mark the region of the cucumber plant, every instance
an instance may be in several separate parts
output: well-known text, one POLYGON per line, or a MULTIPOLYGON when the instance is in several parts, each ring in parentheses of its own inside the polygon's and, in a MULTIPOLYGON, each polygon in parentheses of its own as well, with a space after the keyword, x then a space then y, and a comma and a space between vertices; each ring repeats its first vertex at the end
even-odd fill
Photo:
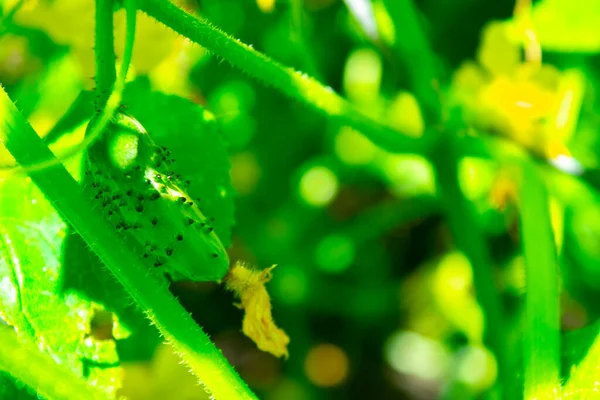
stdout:
MULTIPOLYGON (((372 154, 407 153, 421 155, 434 169, 436 196, 457 247, 469 260, 476 299, 486 318, 478 341, 493 352, 498 376, 488 396, 496 398, 549 398, 596 391, 598 326, 561 336, 557 252, 552 233, 556 229, 548 204, 556 192, 546 191, 545 168, 566 158, 550 160, 526 147, 513 152, 505 142, 470 133, 490 126, 511 127, 502 116, 516 114, 515 124, 532 123, 533 132, 552 119, 537 113, 537 96, 524 101, 504 75, 496 82, 494 69, 462 76, 470 102, 477 110, 480 105, 473 93, 473 81, 498 91, 487 92, 498 124, 489 124, 487 109, 481 121, 467 122, 465 113, 444 99, 449 82, 444 82, 415 6, 411 0, 382 0, 374 4, 373 26, 380 24, 381 38, 371 37, 376 48, 384 48, 392 63, 401 62, 423 115, 423 134, 415 137, 364 113, 314 78, 285 66, 216 28, 206 19, 192 15, 169 0, 95 0, 96 115, 92 118, 81 165, 72 166, 68 160, 54 156, 3 89, 0 93, 0 140, 19 165, 1 169, 28 173, 39 191, 26 180, 0 181, 4 192, 33 200, 26 205, 0 198, 2 248, 0 306, 4 320, 15 327, 22 345, 13 345, 14 333, 6 330, 6 340, 0 342, 0 367, 25 380, 39 392, 61 399, 78 392, 82 398, 115 397, 119 382, 118 363, 128 361, 124 341, 134 341, 132 348, 139 348, 140 339, 162 334, 216 399, 251 399, 256 398, 218 349, 169 290, 169 283, 183 280, 220 282, 237 296, 246 313, 242 328, 262 349, 287 359, 290 337, 273 323, 269 296, 264 286, 271 278, 272 267, 258 272, 237 263, 232 267, 226 250, 231 244, 233 200, 226 143, 210 122, 210 114, 189 100, 152 91, 143 77, 125 85, 139 14, 156 26, 155 20, 205 48, 257 80, 319 112, 337 128, 364 135, 361 145, 383 149, 372 154), (499 163, 518 166, 516 204, 520 209, 522 250, 527 282, 522 324, 511 321, 492 267, 493 259, 472 198, 466 196, 460 180, 462 160, 471 156, 492 158, 499 163), (39 364, 53 371, 47 376, 78 382, 65 390, 29 370, 18 355, 35 353, 36 346, 51 354, 66 370, 44 357, 39 364), (114 43, 115 15, 126 7, 127 27, 121 71, 117 75, 114 43), (130 336, 112 330, 101 340, 92 330, 107 310, 115 313, 118 327, 125 326, 130 336), (12 221, 12 212, 29 216, 33 226, 12 221), (63 161, 73 171, 84 170, 79 183, 62 166, 63 161), (39 233, 49 224, 52 238, 39 233), (31 280, 37 284, 32 295, 31 280)), ((532 1, 517 1, 512 35, 524 35, 518 47, 500 41, 501 48, 511 50, 519 79, 530 80, 541 65, 540 50, 531 20, 532 1), (523 49, 528 63, 517 60, 523 49)), ((568 106, 581 101, 582 85, 566 85, 556 121, 562 130, 573 130, 577 107, 568 106)), ((351 292, 355 311, 377 307, 377 302, 351 292)), ((573 180, 594 181, 577 161, 573 180)), ((363 229, 368 223, 352 230, 359 237, 377 236, 378 229, 363 229)), ((25 2, 19 1, 0 21, 1 29, 25 2)), ((365 283, 386 277, 370 267, 357 274, 374 274, 365 283)), ((355 240, 347 239, 341 248, 353 254, 355 240)), ((581 251, 594 252, 593 234, 581 251)), ((463 381, 450 381, 450 390, 462 390, 463 381)), ((77 121, 63 124, 74 126, 92 116, 86 114, 77 121)), ((315 288, 322 284, 311 274, 315 288)), ((265 11, 275 3, 263 2, 265 11)), ((535 79, 522 87, 535 87, 535 79)), ((499 51, 490 51, 496 61, 499 51)))

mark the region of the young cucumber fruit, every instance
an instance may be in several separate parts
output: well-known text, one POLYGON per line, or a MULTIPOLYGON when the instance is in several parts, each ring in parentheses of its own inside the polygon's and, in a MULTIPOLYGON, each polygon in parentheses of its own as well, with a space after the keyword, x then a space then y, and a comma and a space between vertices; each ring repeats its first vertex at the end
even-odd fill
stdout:
POLYGON ((147 262, 149 267, 169 276, 173 280, 215 281, 223 278, 229 269, 229 258, 212 225, 215 219, 206 217, 199 208, 200 199, 193 199, 185 192, 190 183, 174 172, 173 167, 176 162, 167 148, 157 146, 139 123, 129 116, 118 114, 111 126, 107 128, 102 137, 89 148, 85 167, 84 188, 103 215, 123 237, 127 244, 147 262))

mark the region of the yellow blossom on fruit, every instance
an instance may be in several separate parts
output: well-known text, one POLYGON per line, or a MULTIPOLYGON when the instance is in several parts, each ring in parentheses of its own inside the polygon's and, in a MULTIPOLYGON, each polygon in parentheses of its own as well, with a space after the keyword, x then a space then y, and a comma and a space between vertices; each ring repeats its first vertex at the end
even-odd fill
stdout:
POLYGON ((286 333, 275 325, 272 315, 270 298, 265 285, 271 278, 271 272, 275 266, 259 271, 251 269, 238 262, 231 269, 225 278, 225 287, 236 295, 240 301, 239 307, 245 310, 243 324, 243 333, 255 342, 258 348, 279 357, 288 358, 287 346, 290 340, 286 333))

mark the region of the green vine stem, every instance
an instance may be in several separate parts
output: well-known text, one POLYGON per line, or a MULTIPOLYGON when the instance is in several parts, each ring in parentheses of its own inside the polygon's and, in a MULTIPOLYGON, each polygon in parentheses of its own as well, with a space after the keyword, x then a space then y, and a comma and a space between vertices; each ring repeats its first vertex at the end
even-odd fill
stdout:
POLYGON ((54 362, 51 357, 41 352, 31 344, 23 343, 19 341, 15 332, 7 326, 0 327, 0 370, 7 372, 19 381, 24 383, 45 398, 55 400, 87 399, 92 400, 109 400, 108 395, 89 385, 62 366, 54 362))
POLYGON ((106 102, 112 91, 112 87, 116 79, 116 58, 114 48, 113 0, 96 0, 95 49, 96 74, 95 78, 96 84, 96 103, 98 107, 103 106, 106 102))
MULTIPOLYGON (((454 136, 448 134, 440 136, 440 141, 432 159, 437 174, 436 180, 442 205, 457 248, 462 251, 469 260, 472 266, 475 291, 476 297, 485 314, 484 342, 492 351, 496 358, 498 366, 498 381, 505 388, 510 387, 511 376, 514 365, 513 356, 507 347, 507 324, 493 276, 492 265, 484 234, 477 220, 475 211, 462 192, 458 178, 458 166, 460 159, 460 149, 454 136)), ((507 393, 503 393, 503 398, 509 399, 514 398, 507 393)))
POLYGON ((521 162, 521 169, 519 198, 522 242, 524 256, 526 281, 525 312, 523 335, 525 399, 546 398, 560 398, 560 318, 558 269, 556 251, 550 218, 549 201, 545 187, 534 165, 528 162, 521 162))
POLYGON ((405 135, 368 117, 359 111, 328 87, 323 86, 313 78, 282 65, 218 29, 205 19, 191 15, 167 0, 140 0, 140 9, 178 33, 201 45, 251 76, 275 88, 290 97, 304 103, 341 124, 350 126, 358 130, 376 144, 391 152, 423 153, 429 145, 427 139, 416 139, 405 135))
MULTIPOLYGON (((234 400, 241 399, 256 399, 254 395, 229 364, 222 354, 169 291, 165 284, 154 277, 145 266, 128 248, 126 244, 98 213, 94 211, 88 201, 82 194, 79 186, 62 165, 55 165, 43 170, 30 172, 30 177, 65 220, 76 230, 130 294, 166 338, 170 341, 194 373, 216 399, 234 400)), ((0 143, 4 144, 19 164, 24 166, 35 164, 41 159, 50 159, 54 156, 19 112, 3 89, 0 94, 0 143)))

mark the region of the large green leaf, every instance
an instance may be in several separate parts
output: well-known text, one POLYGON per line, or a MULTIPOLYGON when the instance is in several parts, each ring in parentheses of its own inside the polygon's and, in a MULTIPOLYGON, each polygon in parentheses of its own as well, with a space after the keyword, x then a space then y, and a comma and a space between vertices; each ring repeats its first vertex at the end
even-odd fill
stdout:
POLYGON ((75 292, 99 304, 116 315, 121 329, 115 333, 117 350, 120 361, 130 361, 147 360, 151 358, 156 347, 161 341, 160 334, 145 316, 122 286, 104 266, 97 256, 89 250, 88 246, 78 234, 69 229, 69 233, 64 244, 63 275, 61 285, 62 292, 75 292))
POLYGON ((59 289, 61 266, 61 247, 65 234, 65 225, 51 205, 28 178, 16 176, 0 182, 0 312, 4 320, 15 327, 23 339, 35 343, 60 363, 66 365, 76 374, 89 376, 96 385, 110 392, 119 386, 120 376, 118 368, 111 367, 117 362, 115 343, 109 340, 97 340, 90 336, 90 322, 94 312, 94 306, 89 300, 71 293, 62 296, 59 289))

